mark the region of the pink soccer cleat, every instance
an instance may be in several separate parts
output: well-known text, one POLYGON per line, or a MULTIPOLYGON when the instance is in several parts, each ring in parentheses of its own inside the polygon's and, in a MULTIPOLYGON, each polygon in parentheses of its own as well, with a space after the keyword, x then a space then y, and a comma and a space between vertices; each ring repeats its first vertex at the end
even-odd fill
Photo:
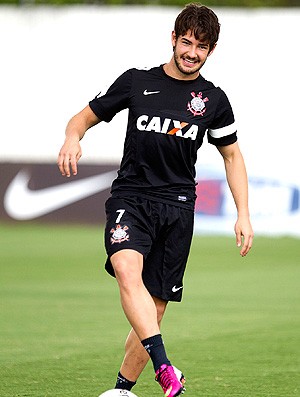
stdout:
POLYGON ((163 390, 165 397, 173 397, 178 396, 185 391, 184 387, 185 379, 182 373, 176 368, 170 365, 164 364, 156 371, 155 380, 159 383, 163 390))

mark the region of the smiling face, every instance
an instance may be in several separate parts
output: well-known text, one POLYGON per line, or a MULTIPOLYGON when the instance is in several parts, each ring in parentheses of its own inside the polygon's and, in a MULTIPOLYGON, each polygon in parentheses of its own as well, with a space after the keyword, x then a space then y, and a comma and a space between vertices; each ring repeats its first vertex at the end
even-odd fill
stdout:
POLYGON ((220 27, 216 14, 210 9, 198 3, 190 3, 185 6, 175 20, 174 29, 172 33, 172 42, 174 53, 170 62, 164 65, 165 72, 172 77, 178 79, 190 80, 198 77, 199 71, 204 64, 208 56, 213 52, 219 37, 220 27))
POLYGON ((197 40, 191 32, 192 31, 188 31, 185 35, 176 37, 175 32, 172 32, 172 43, 174 51, 172 60, 167 68, 166 72, 173 77, 178 79, 182 79, 189 80, 197 78, 198 75, 201 68, 205 63, 209 55, 213 52, 214 48, 210 49, 209 44, 200 40, 197 40))

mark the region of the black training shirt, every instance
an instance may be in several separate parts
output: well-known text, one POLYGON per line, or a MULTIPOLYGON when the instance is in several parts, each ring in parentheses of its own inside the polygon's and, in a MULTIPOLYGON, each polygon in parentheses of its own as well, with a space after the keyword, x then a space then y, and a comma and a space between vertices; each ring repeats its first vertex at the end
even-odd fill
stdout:
POLYGON ((146 70, 130 69, 121 75, 111 86, 105 95, 93 99, 89 104, 92 110, 100 120, 108 122, 119 112, 124 109, 129 109, 127 130, 124 146, 124 151, 118 175, 112 185, 112 195, 122 197, 133 194, 158 200, 193 209, 195 197, 195 165, 197 158, 197 151, 202 144, 206 131, 209 143, 219 146, 233 144, 237 139, 233 112, 227 97, 223 91, 199 75, 195 80, 178 80, 168 76, 161 66, 146 70))

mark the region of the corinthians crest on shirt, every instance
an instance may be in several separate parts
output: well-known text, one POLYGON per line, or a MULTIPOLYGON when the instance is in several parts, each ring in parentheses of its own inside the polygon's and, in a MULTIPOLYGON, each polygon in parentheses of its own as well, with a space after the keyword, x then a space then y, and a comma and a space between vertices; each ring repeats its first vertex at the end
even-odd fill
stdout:
POLYGON ((129 240, 129 235, 127 231, 129 229, 128 226, 124 225, 123 228, 119 223, 116 227, 111 229, 110 232, 112 235, 110 240, 111 242, 111 244, 117 243, 121 243, 129 240))
POLYGON ((190 112, 195 116, 203 116, 206 111, 205 103, 209 101, 209 100, 207 97, 203 98, 203 96, 202 92, 199 92, 197 95, 195 92, 191 92, 192 99, 188 103, 187 107, 190 112))

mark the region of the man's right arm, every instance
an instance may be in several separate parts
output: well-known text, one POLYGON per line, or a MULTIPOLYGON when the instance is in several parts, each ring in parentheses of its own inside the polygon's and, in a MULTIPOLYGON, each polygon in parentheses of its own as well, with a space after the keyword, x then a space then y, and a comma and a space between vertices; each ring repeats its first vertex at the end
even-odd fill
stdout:
POLYGON ((71 177, 70 176, 72 172, 73 175, 77 175, 77 164, 82 154, 80 143, 80 141, 84 136, 86 131, 93 126, 97 124, 101 121, 94 113, 88 105, 83 110, 71 118, 67 125, 65 135, 65 140, 63 145, 59 153, 57 163, 60 171, 63 176, 71 177))

